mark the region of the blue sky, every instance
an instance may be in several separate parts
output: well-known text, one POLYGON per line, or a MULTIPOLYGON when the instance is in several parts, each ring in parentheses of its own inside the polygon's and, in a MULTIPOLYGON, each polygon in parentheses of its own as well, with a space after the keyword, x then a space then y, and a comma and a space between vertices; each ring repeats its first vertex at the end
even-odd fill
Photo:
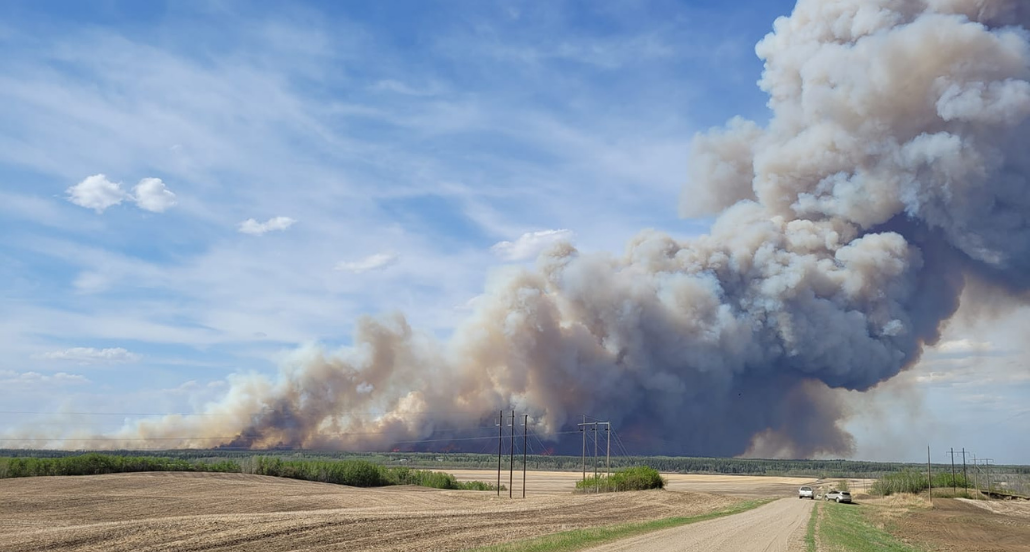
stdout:
MULTIPOLYGON (((787 0, 732 2, 372 2, 282 3, 238 2, 5 2, 0 5, 0 329, 0 430, 35 425, 118 427, 133 413, 189 412, 224 393, 231 373, 275 373, 280 359, 303 344, 346 345, 358 316, 402 310, 415 326, 445 337, 462 319, 490 275, 510 264, 531 264, 536 251, 555 237, 569 237, 583 250, 619 252, 636 231, 652 227, 683 237, 703 233, 709 221, 678 219, 676 209, 692 135, 738 115, 762 121, 768 118, 754 45, 793 4, 787 0)), ((1029 411, 1007 409, 1030 393, 1030 373, 1014 361, 1026 352, 1023 311, 989 323, 952 323, 942 350, 931 352, 921 366, 866 396, 853 396, 860 458, 918 459, 909 442, 972 448, 1003 462, 1030 462, 1030 445, 1010 438, 1030 429, 1029 411)))

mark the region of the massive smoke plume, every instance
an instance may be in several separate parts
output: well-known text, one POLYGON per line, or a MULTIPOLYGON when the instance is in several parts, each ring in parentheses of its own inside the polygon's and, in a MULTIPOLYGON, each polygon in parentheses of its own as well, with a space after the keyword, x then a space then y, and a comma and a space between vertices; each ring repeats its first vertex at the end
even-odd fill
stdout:
POLYGON ((529 412, 538 433, 550 436, 560 449, 578 450, 579 435, 564 435, 584 412, 609 417, 636 452, 719 455, 764 454, 801 456, 848 453, 854 443, 839 426, 844 414, 828 389, 867 390, 913 364, 958 307, 961 290, 971 278, 996 293, 1024 293, 1030 281, 1030 156, 1026 155, 1030 106, 1030 11, 1021 0, 802 0, 756 48, 766 67, 759 86, 769 94, 772 117, 766 126, 739 119, 695 138, 680 209, 684 216, 719 214, 709 235, 684 242, 651 230, 632 238, 623 257, 582 253, 562 243, 542 255, 536 267, 492 283, 474 315, 444 343, 413 330, 401 316, 361 319, 353 348, 331 354, 313 350, 299 351, 275 383, 256 377, 235 377, 228 396, 199 417, 173 417, 135 424, 118 437, 224 436, 210 441, 163 441, 163 445, 388 449, 403 442, 471 435, 502 407, 529 412))

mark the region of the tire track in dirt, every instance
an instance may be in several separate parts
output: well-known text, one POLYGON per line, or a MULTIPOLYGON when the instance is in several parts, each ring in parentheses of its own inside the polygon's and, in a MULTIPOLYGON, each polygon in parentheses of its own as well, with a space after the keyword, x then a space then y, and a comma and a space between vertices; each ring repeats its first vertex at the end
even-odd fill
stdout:
POLYGON ((234 550, 273 551, 298 550, 378 551, 457 550, 579 528, 701 514, 733 505, 738 499, 701 493, 657 491, 587 495, 569 493, 541 494, 513 500, 489 492, 449 491, 411 487, 367 489, 259 476, 177 473, 0 479, 0 539, 4 552, 141 550, 154 552, 234 550))

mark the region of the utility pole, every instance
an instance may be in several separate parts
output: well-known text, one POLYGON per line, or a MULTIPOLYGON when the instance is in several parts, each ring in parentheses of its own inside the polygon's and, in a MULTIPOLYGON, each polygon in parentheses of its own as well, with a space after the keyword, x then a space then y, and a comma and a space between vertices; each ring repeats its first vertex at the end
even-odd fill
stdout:
POLYGON ((505 429, 505 412, 503 409, 497 419, 497 496, 501 496, 501 438, 503 437, 503 433, 505 429))
POLYGON ((583 418, 583 423, 580 425, 580 429, 583 434, 582 455, 582 470, 583 474, 582 479, 585 483, 586 467, 585 453, 586 449, 586 435, 585 431, 586 427, 586 416, 584 413, 583 418))
POLYGON ((962 452, 963 462, 964 489, 968 489, 968 481, 966 465, 966 452, 963 446, 962 452))
POLYGON ((957 493, 957 487, 954 458, 955 454, 953 447, 949 451, 951 458, 952 469, 953 481, 953 492, 957 493))
POLYGON ((978 474, 979 470, 975 454, 973 454, 974 478, 974 487, 976 492, 975 496, 976 500, 980 498, 980 495, 978 479, 978 474))
POLYGON ((524 438, 523 479, 522 498, 525 498, 526 492, 526 469, 527 463, 528 441, 528 414, 524 414, 524 438))
POLYGON ((927 460, 928 470, 928 490, 931 507, 931 509, 933 505, 932 494, 932 471, 930 460, 930 447, 929 444, 927 448, 928 454, 927 460))
POLYGON ((515 411, 513 410, 511 414, 511 434, 510 457, 510 468, 509 491, 509 498, 513 498, 513 472, 514 444, 515 422, 515 411))
POLYGON ((595 470, 594 474, 595 482, 595 493, 599 493, 599 487, 598 468, 597 459, 598 461, 597 448, 598 447, 597 430, 598 422, 594 422, 593 426, 594 438, 594 466, 595 470))
POLYGON ((503 427, 503 418, 504 414, 502 409, 499 415, 498 430, 499 428, 498 441, 498 460, 497 483, 497 496, 500 497, 501 460, 502 437, 503 427))
POLYGON ((611 434, 610 425, 610 421, 606 423, 606 433, 607 437, 606 452, 606 492, 611 490, 610 489, 610 438, 611 434))
POLYGON ((983 459, 986 466, 987 490, 987 499, 990 500, 991 498, 991 479, 990 464, 994 459, 983 459))

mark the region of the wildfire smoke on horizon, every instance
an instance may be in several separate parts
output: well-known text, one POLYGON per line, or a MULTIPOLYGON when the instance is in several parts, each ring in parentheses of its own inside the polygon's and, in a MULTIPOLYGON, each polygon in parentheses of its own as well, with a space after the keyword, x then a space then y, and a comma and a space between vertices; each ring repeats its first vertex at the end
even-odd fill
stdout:
POLYGON ((1030 9, 1017 0, 799 0, 791 16, 781 18, 755 51, 766 63, 760 86, 769 95, 770 121, 764 126, 739 118, 695 138, 680 207, 683 216, 718 215, 708 235, 682 241, 653 230, 632 237, 623 256, 583 253, 563 242, 541 255, 535 270, 524 270, 492 283, 472 316, 444 343, 412 329, 401 314, 360 320, 353 347, 331 354, 311 347, 297 352, 274 383, 260 376, 233 376, 227 396, 200 414, 140 421, 96 444, 98 448, 125 446, 118 440, 223 435, 224 439, 163 443, 167 446, 293 447, 388 451, 398 442, 468 434, 500 409, 512 408, 529 413, 540 434, 552 436, 558 450, 578 450, 579 435, 560 436, 585 412, 606 412, 615 426, 635 433, 640 453, 805 456, 849 453, 854 441, 839 425, 845 414, 828 389, 868 390, 912 365, 956 310, 966 281, 997 294, 1023 293, 1030 285, 1030 157, 1024 153, 1030 129, 1030 9))

